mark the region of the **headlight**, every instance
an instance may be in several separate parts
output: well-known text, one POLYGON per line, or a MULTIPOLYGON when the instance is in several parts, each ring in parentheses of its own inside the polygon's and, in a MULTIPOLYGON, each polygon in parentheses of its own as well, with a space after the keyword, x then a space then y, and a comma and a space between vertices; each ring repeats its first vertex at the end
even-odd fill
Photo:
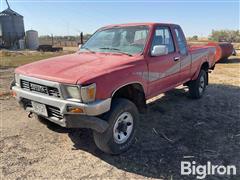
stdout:
POLYGON ((78 101, 78 103, 81 99, 80 92, 80 88, 79 86, 69 85, 63 85, 61 89, 62 89, 63 94, 64 98, 70 100, 74 101, 78 101))
POLYGON ((91 102, 95 100, 96 90, 96 85, 94 82, 93 84, 89 84, 91 85, 81 87, 81 95, 82 101, 86 103, 91 102))
POLYGON ((95 100, 96 90, 96 84, 94 83, 86 86, 68 85, 62 85, 61 88, 62 93, 64 98, 65 99, 78 102, 82 101, 82 102, 86 103, 93 102, 95 100))
POLYGON ((20 79, 19 74, 14 74, 14 78, 17 86, 21 85, 20 84, 20 79))

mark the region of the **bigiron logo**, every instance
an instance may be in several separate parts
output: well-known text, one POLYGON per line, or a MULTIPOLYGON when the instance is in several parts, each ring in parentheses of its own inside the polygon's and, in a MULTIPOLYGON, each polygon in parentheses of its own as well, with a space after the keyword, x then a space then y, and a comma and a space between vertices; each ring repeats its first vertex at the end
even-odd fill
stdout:
POLYGON ((196 176, 197 179, 203 179, 207 177, 205 176, 216 175, 236 175, 237 173, 237 169, 235 165, 230 165, 226 166, 220 165, 214 165, 210 162, 208 160, 207 164, 203 165, 199 165, 194 161, 191 162, 187 161, 181 161, 181 175, 191 175, 196 176))

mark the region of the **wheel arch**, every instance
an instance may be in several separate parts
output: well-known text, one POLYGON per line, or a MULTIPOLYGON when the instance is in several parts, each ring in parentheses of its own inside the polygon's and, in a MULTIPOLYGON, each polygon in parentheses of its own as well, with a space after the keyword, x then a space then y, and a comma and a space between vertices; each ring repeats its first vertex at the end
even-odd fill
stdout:
POLYGON ((209 63, 210 62, 207 61, 203 62, 200 69, 202 69, 208 71, 209 67, 209 63))
POLYGON ((204 69, 202 70, 206 71, 207 79, 206 85, 207 83, 207 86, 209 81, 208 76, 208 70, 210 66, 209 67, 209 63, 210 62, 206 61, 204 63, 203 62, 199 71, 200 73, 200 70, 204 69))
MULTIPOLYGON (((199 65, 199 67, 195 73, 191 80, 196 80, 199 74, 202 69, 206 71, 207 72, 208 72, 209 66, 209 62, 208 61, 204 61, 204 63, 203 61, 201 65, 199 65)), ((208 84, 208 81, 207 82, 208 84)))
POLYGON ((138 109, 140 113, 142 113, 146 112, 146 97, 143 84, 141 82, 135 81, 134 82, 130 82, 122 85, 120 86, 112 92, 112 101, 116 98, 125 98, 131 101, 135 104, 138 109))

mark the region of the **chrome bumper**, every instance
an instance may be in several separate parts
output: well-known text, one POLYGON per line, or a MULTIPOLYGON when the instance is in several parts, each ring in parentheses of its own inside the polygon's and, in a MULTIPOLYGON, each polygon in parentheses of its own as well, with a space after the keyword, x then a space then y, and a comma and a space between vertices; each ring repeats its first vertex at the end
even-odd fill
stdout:
POLYGON ((35 93, 28 91, 24 90, 17 86, 13 86, 12 89, 16 94, 16 99, 20 102, 22 98, 28 99, 29 100, 38 102, 43 104, 48 105, 59 108, 60 109, 60 113, 64 115, 67 114, 74 114, 72 113, 67 112, 67 107, 70 106, 78 107, 82 109, 83 109, 83 113, 80 115, 96 116, 104 113, 110 110, 111 102, 111 98, 109 98, 105 100, 99 100, 92 103, 87 104, 75 102, 73 102, 58 98, 44 95, 35 93))

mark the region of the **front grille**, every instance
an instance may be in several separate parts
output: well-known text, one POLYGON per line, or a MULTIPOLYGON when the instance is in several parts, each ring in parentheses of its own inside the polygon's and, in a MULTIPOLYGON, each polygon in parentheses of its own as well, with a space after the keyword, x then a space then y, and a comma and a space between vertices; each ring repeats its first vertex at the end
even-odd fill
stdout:
POLYGON ((48 94, 51 96, 60 97, 60 94, 57 88, 52 87, 48 87, 48 94))
POLYGON ((59 108, 47 105, 48 116, 51 117, 57 117, 58 119, 62 119, 63 117, 64 116, 60 113, 60 109, 59 108))
POLYGON ((48 96, 52 96, 60 98, 60 94, 58 89, 54 87, 50 87, 45 85, 39 84, 24 80, 21 80, 21 88, 24 89, 31 91, 40 93, 50 95, 48 96))
POLYGON ((21 80, 21 88, 30 90, 30 86, 28 81, 21 80))

